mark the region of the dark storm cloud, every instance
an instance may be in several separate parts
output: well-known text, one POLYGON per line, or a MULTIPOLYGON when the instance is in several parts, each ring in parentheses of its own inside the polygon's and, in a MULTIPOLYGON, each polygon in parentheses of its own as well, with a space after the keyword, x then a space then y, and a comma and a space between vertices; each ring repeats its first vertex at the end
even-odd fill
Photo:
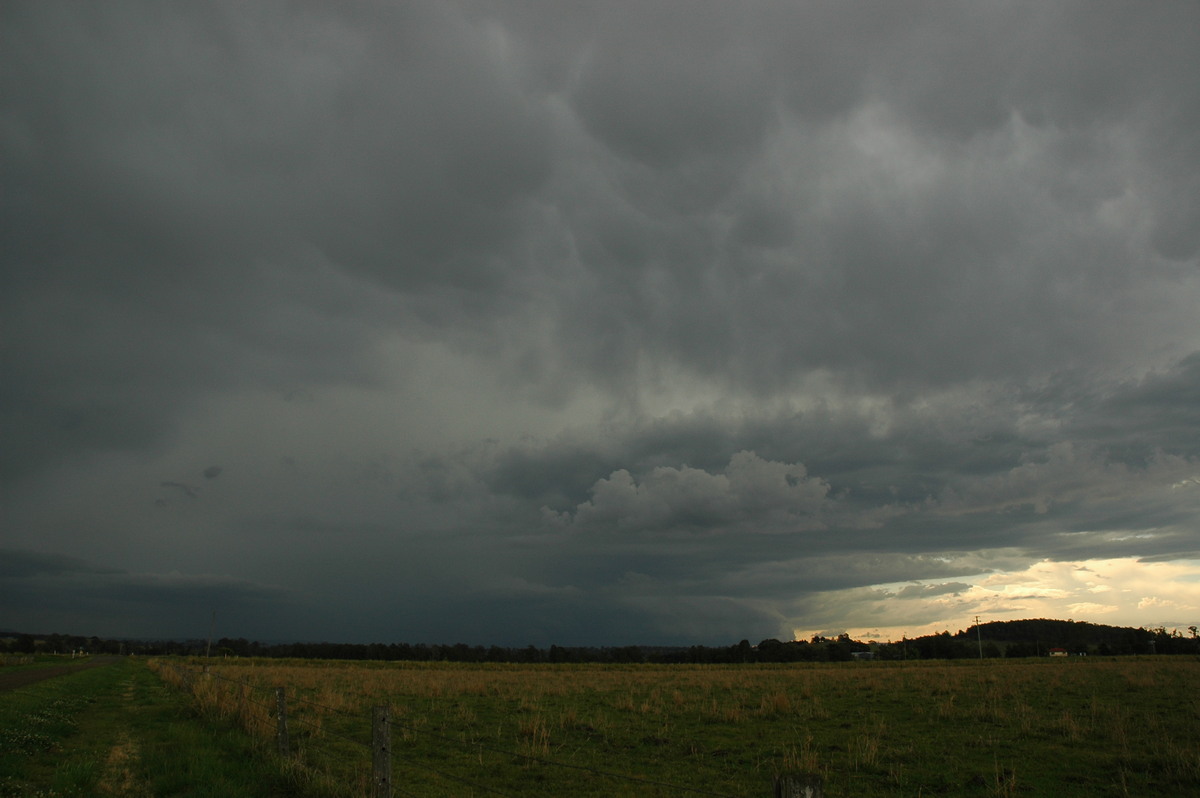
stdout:
POLYGON ((755 32, 742 11, 724 4, 704 4, 682 21, 670 7, 649 7, 644 25, 634 26, 613 8, 603 15, 599 30, 584 59, 579 79, 572 92, 572 104, 589 131, 609 149, 658 169, 701 163, 705 172, 715 169, 734 174, 740 156, 760 144, 769 115, 772 83, 763 51, 752 46, 755 32), (676 34, 665 39, 660 35, 664 25, 673 28, 676 34))
POLYGON ((773 33, 748 58, 738 44, 748 21, 728 26, 712 5, 689 15, 690 38, 704 43, 711 27, 725 32, 703 57, 669 46, 638 48, 636 34, 619 39, 603 57, 584 62, 574 101, 589 130, 620 155, 607 205, 590 202, 571 225, 586 258, 600 266, 568 318, 587 365, 626 371, 631 349, 680 359, 691 368, 739 383, 777 388, 811 367, 828 367, 887 385, 956 381, 967 375, 1007 378, 1051 369, 1123 348, 1111 311, 1131 322, 1152 308, 1136 305, 1137 281, 1173 281, 1179 265, 1139 249, 1120 205, 1162 227, 1180 204, 1159 199, 1155 185, 1182 183, 1138 133, 1152 130, 1171 138, 1182 101, 1191 115, 1195 99, 1172 96, 1175 70, 1195 62, 1190 34, 1164 30, 1162 20, 1070 27, 1068 7, 940 7, 928 16, 868 5, 840 14, 823 5, 770 15, 773 33), (708 146, 672 132, 705 130, 690 117, 706 106, 685 101, 694 93, 715 102, 709 70, 734 83, 744 74, 755 90, 738 92, 739 101, 769 107, 766 113, 732 112, 751 132, 727 136, 721 164, 737 163, 740 179, 727 182, 703 168, 708 146), (837 114, 802 93, 765 95, 753 64, 766 59, 775 75, 822 71, 824 50, 784 45, 781 32, 862 54, 850 65, 837 114), (606 63, 650 61, 634 87, 606 63), (1097 97, 1081 106, 1055 102, 1085 80, 1097 97), (760 229, 769 248, 730 248, 760 229), (667 159, 655 149, 660 136, 677 144, 667 159), (644 97, 656 98, 653 113, 631 113, 644 97), (1157 52, 1149 62, 1119 55, 1144 49, 1157 52), (738 160, 746 141, 756 142, 747 161, 738 160), (724 219, 734 218, 733 242, 724 234, 724 219), (1099 76, 1120 73, 1111 85, 1099 76))
POLYGON ((1174 126, 1195 115, 1196 101, 1169 79, 1196 61, 1186 30, 1161 9, 1143 16, 1121 6, 1075 27, 1070 6, 956 7, 923 14, 867 4, 845 13, 829 5, 732 11, 724 4, 701 4, 681 22, 673 4, 649 7, 643 20, 603 9, 585 26, 559 8, 544 22, 420 3, 333 11, 307 5, 276 32, 272 11, 222 6, 175 10, 34 4, 13 7, 8 94, 11 206, 26 221, 10 227, 11 322, 18 331, 40 329, 37 367, 56 375, 46 386, 29 358, 13 354, 19 389, 9 394, 10 468, 40 459, 39 446, 143 446, 168 429, 172 414, 201 391, 250 379, 289 388, 300 381, 362 378, 363 312, 375 311, 344 277, 359 276, 421 298, 406 310, 436 326, 457 324, 465 307, 486 314, 540 270, 562 274, 561 254, 529 248, 548 222, 564 225, 582 260, 578 282, 549 309, 575 362, 623 381, 641 351, 744 386, 781 387, 811 367, 827 367, 889 385, 1050 369, 1118 346, 1113 334, 1144 306, 1106 307, 1097 295, 1129 295, 1132 280, 1167 280, 1170 268, 1118 241, 1130 229, 1102 225, 1096 213, 1134 186, 1151 191, 1133 208, 1157 230, 1192 205, 1198 189, 1175 176, 1158 140, 1187 144, 1174 126), (568 50, 534 38, 549 26, 579 46, 568 50), (582 127, 576 130, 548 100, 557 91, 582 127), (98 352, 82 370, 74 360, 81 337, 98 352), (43 320, 60 315, 73 321, 46 338, 43 320), (554 139, 564 156, 551 180, 554 139), (33 427, 51 433, 21 444, 33 427), (1158 200, 1159 184, 1180 197, 1158 200))
MULTIPOLYGON (((858 590, 853 607, 902 593, 872 586, 934 579, 941 586, 1041 559, 1186 556, 1194 551, 1200 453, 1200 271, 1200 137, 1200 26, 1192 3, 638 3, 219 3, 193 5, 7 2, 0 11, 0 174, 5 224, 0 232, 0 473, 6 542, 29 591, 74 569, 110 606, 209 600, 209 577, 167 577, 182 558, 251 605, 294 607, 262 583, 324 601, 324 627, 338 632, 356 608, 343 584, 382 599, 422 637, 450 627, 481 639, 587 641, 581 623, 605 639, 779 635, 806 613, 835 623, 837 601, 821 591, 858 590), (118 576, 87 582, 88 562, 122 566, 118 576)), ((384 620, 356 619, 354 635, 383 637, 384 620)), ((918 584, 909 607, 938 596, 918 584)))
POLYGON ((1077 409, 1071 415, 1071 432, 1100 439, 1115 453, 1127 460, 1143 459, 1157 450, 1195 455, 1200 449, 1200 353, 1195 353, 1174 364, 1119 386, 1111 391, 1099 393, 1089 386, 1087 391, 1078 391, 1066 397, 1077 409))
POLYGON ((970 585, 959 582, 952 582, 935 585, 911 585, 903 587, 895 592, 896 597, 901 599, 914 598, 921 598, 952 593, 958 593, 968 589, 970 585))
MULTIPOLYGON (((96 565, 80 558, 21 550, 4 549, 0 578, 6 579, 8 588, 32 577, 49 576, 57 579, 73 593, 85 593, 93 597, 125 601, 165 601, 169 603, 184 603, 217 595, 238 598, 264 598, 280 594, 277 588, 222 576, 170 574, 136 574, 96 565)), ((63 598, 64 604, 74 599, 63 598)))
MULTIPOLYGON (((1035 408, 1003 396, 992 404, 972 404, 969 416, 957 418, 958 408, 919 408, 894 402, 888 409, 888 427, 870 432, 871 420, 851 411, 827 409, 750 421, 701 412, 628 428, 626 438, 614 438, 607 430, 588 448, 581 433, 547 444, 543 452, 527 446, 497 453, 494 467, 481 471, 494 489, 514 489, 524 500, 548 503, 543 513, 550 527, 619 534, 631 545, 644 545, 646 557, 658 542, 670 541, 672 556, 686 559, 693 574, 713 564, 735 569, 766 560, 871 553, 967 552, 995 547, 1020 547, 1033 556, 1060 559, 1174 552, 1183 557, 1193 548, 1197 496, 1188 491, 1200 466, 1200 450, 1179 439, 1169 452, 1154 447, 1152 439, 1130 461, 1112 454, 1125 435, 1091 423, 1089 437, 1066 437, 1062 426, 1021 428, 1035 408), (781 533, 791 537, 758 548, 746 534, 781 533), (756 466, 764 479, 742 479, 733 465, 756 466), (546 494, 526 486, 560 485, 546 494), (736 532, 735 540, 714 543, 715 538, 736 532)), ((818 575, 795 563, 780 590, 846 587, 937 574, 931 561, 894 574, 839 565, 818 575)), ((1091 400, 1108 411, 1114 424, 1128 413, 1119 409, 1147 387, 1090 383, 1091 400)), ((1190 412, 1186 396, 1178 407, 1166 401, 1163 413, 1190 412)), ((770 582, 756 583, 759 595, 773 592, 770 582)), ((1156 386, 1174 378, 1151 377, 1147 383, 1156 386)), ((1070 416, 1057 406, 1056 422, 1070 416)))
POLYGON ((46 575, 81 573, 85 574, 102 573, 115 573, 110 569, 98 568, 78 558, 57 554, 46 554, 32 551, 9 549, 0 549, 0 578, 10 579, 46 575))
POLYGON ((5 51, 6 216, 5 324, 17 346, 5 350, 5 367, 14 389, 5 392, 6 470, 18 473, 80 448, 144 447, 169 430, 175 417, 208 392, 249 382, 287 391, 306 383, 364 379, 364 334, 383 303, 355 286, 358 276, 406 290, 494 293, 503 280, 503 265, 492 255, 519 225, 513 202, 541 181, 545 166, 534 107, 488 61, 486 43, 447 9, 430 4, 357 11, 344 18, 311 6, 275 31, 275 10, 216 5, 170 11, 150 4, 106 8, 54 3, 9 5, 6 12, 14 44, 5 51))
POLYGON ((164 575, 129 575, 122 579, 82 588, 80 592, 91 598, 140 604, 152 604, 198 606, 216 603, 231 604, 255 600, 276 599, 281 592, 278 588, 256 584, 243 580, 221 577, 168 574, 164 575))
POLYGON ((178 490, 183 494, 189 498, 196 498, 199 493, 197 488, 180 482, 172 481, 164 481, 160 483, 160 487, 178 490))
POLYGON ((242 617, 236 621, 224 620, 228 627, 248 630, 273 613, 296 611, 294 599, 278 587, 225 576, 170 573, 135 573, 99 566, 78 558, 5 549, 0 570, 0 590, 7 612, 16 614, 33 628, 42 630, 85 627, 101 634, 178 635, 185 629, 199 637, 200 620, 217 608, 242 617))

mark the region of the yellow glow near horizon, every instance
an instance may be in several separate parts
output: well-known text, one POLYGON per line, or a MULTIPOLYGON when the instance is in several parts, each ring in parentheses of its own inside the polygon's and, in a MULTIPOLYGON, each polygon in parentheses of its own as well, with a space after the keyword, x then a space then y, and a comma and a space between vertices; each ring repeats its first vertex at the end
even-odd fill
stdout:
MULTIPOLYGON (((1133 558, 1058 562, 1043 560, 1023 570, 984 574, 952 580, 928 580, 843 591, 830 598, 844 597, 847 609, 848 632, 853 639, 899 640, 948 631, 952 633, 973 626, 977 615, 982 622, 1043 618, 1082 621, 1117 626, 1178 629, 1200 623, 1200 560, 1146 562, 1133 558), (969 588, 922 597, 899 598, 898 590, 915 585, 933 587, 952 581, 966 583, 969 588), (876 619, 874 625, 853 622, 865 618, 876 619)), ((829 634, 829 629, 820 630, 795 629, 796 640, 810 639, 813 634, 829 634)))

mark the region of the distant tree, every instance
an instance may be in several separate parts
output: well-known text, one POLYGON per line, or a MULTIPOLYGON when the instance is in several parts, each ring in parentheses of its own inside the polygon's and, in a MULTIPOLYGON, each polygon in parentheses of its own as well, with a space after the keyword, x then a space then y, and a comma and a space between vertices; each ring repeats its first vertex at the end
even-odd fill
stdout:
POLYGON ((644 662, 644 655, 641 649, 636 646, 625 646, 611 649, 614 662, 621 663, 639 663, 644 662))
POLYGON ((757 647, 757 661, 775 663, 786 661, 786 654, 783 643, 777 639, 773 638, 769 638, 761 641, 757 647))
POLYGON ((220 638, 217 642, 217 647, 218 651, 225 650, 227 656, 249 656, 250 652, 250 642, 245 638, 229 639, 231 638, 220 638))
POLYGON ((60 634, 52 634, 47 636, 44 641, 45 649, 51 653, 65 653, 69 651, 71 647, 68 638, 60 634))
POLYGON ((826 658, 830 661, 837 662, 848 661, 852 659, 851 649, 846 643, 836 639, 835 641, 826 643, 825 646, 826 658))
POLYGON ((1005 658, 1019 658, 1032 657, 1037 655, 1037 649, 1035 644, 1023 642, 1012 642, 1006 647, 1005 654, 1005 658))

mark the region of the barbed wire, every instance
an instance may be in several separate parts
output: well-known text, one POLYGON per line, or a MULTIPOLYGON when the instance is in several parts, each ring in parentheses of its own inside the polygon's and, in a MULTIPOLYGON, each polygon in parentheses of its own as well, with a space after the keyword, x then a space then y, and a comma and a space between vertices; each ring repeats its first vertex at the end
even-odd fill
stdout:
POLYGON ((502 796, 510 796, 510 794, 485 785, 474 782, 466 778, 447 773, 423 762, 420 762, 409 756, 399 755, 396 757, 402 760, 417 768, 434 773, 446 779, 460 783, 483 791, 490 794, 502 796))
POLYGON ((278 709, 276 707, 269 704, 258 701, 251 698, 243 698, 246 702, 262 708, 267 710, 273 713, 278 709))
POLYGON ((294 697, 297 702, 303 703, 326 711, 333 714, 339 714, 344 717, 357 719, 361 716, 347 710, 331 707, 301 696, 297 693, 294 697))
MULTIPOLYGON (((359 719, 359 715, 346 710, 329 706, 305 697, 297 693, 293 693, 289 700, 306 704, 333 714, 338 714, 346 718, 359 719)), ((240 685, 253 690, 272 692, 275 688, 267 687, 231 678, 215 672, 216 671, 201 671, 223 681, 240 685)))
POLYGON ((371 743, 356 739, 335 730, 330 729, 309 719, 302 716, 296 716, 288 715, 289 722, 294 721, 299 724, 306 725, 314 729, 320 734, 336 738, 370 749, 371 743))
POLYGON ((493 746, 479 741, 460 740, 428 730, 420 729, 411 725, 393 721, 392 725, 397 726, 417 734, 422 734, 464 748, 474 748, 491 753, 507 756, 541 764, 583 771, 606 777, 654 786, 658 786, 715 798, 738 798, 740 797, 637 776, 601 770, 584 765, 549 759, 493 746))
MULTIPOLYGON (((288 714, 288 721, 307 726, 322 734, 341 739, 354 744, 370 748, 370 743, 362 741, 328 728, 323 724, 315 722, 302 715, 294 714, 288 714)), ((175 670, 184 672, 193 675, 207 675, 213 678, 253 690, 264 692, 274 692, 275 688, 266 687, 235 679, 208 670, 200 671, 189 669, 182 669, 172 666, 175 670)), ((339 713, 348 718, 358 719, 358 716, 343 710, 339 710, 306 700, 299 696, 293 694, 289 700, 302 702, 335 713, 339 713)), ((272 714, 277 712, 277 705, 267 704, 242 695, 239 699, 263 708, 272 714)))

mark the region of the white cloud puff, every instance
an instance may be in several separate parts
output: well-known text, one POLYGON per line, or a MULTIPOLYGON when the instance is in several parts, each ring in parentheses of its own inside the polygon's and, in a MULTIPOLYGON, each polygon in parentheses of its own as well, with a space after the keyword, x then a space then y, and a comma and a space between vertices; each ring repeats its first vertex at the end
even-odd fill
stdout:
POLYGON ((804 465, 769 461, 748 450, 733 455, 723 473, 713 473, 684 465, 677 467, 660 466, 651 470, 639 480, 623 468, 596 482, 591 491, 591 499, 578 505, 573 512, 554 514, 558 521, 582 528, 613 526, 621 530, 652 531, 658 530, 725 531, 735 530, 781 532, 815 528, 820 524, 819 516, 828 499, 830 484, 817 477, 809 476, 804 465))

